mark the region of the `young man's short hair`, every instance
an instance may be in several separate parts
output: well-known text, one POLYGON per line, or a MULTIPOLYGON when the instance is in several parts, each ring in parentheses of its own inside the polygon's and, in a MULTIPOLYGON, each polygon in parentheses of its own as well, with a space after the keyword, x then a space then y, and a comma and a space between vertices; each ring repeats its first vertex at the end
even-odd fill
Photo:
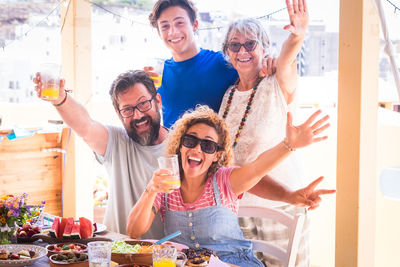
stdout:
POLYGON ((192 1, 188 0, 159 0, 154 4, 152 12, 149 16, 149 19, 150 23, 153 27, 158 29, 158 25, 157 22, 160 16, 163 11, 170 7, 177 6, 182 8, 186 10, 188 14, 190 20, 193 25, 194 22, 197 18, 197 10, 194 5, 192 1))

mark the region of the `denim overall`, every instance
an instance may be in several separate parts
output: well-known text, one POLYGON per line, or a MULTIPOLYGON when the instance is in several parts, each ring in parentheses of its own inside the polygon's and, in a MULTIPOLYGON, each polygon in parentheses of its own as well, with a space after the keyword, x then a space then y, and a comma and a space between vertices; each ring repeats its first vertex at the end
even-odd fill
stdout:
POLYGON ((238 223, 238 218, 236 214, 229 209, 221 205, 220 191, 218 190, 215 173, 213 179, 213 189, 217 205, 194 211, 172 211, 168 209, 167 200, 167 194, 164 195, 165 199, 165 205, 166 211, 164 225, 164 230, 166 235, 170 234, 179 230, 183 233, 179 236, 174 238, 173 241, 184 244, 193 249, 207 248, 215 252, 221 261, 241 266, 247 266, 251 267, 258 266, 262 267, 264 266, 254 255, 251 242, 245 239, 238 223))

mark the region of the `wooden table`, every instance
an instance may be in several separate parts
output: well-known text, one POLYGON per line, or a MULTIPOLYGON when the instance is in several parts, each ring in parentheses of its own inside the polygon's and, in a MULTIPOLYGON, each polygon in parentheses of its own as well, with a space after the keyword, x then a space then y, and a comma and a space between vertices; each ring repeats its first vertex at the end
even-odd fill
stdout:
MULTIPOLYGON (((129 236, 120 234, 118 233, 107 231, 105 231, 103 232, 95 235, 98 237, 102 237, 109 238, 113 240, 132 240, 129 236)), ((29 265, 29 267, 50 267, 50 265, 48 257, 45 256, 38 260, 33 263, 34 264, 29 265)), ((48 245, 48 243, 43 242, 41 240, 37 241, 36 241, 32 244, 42 246, 44 247, 48 245)), ((70 241, 73 242, 73 240, 70 241)))
MULTIPOLYGON (((98 237, 105 237, 114 240, 124 240, 124 241, 128 240, 132 240, 129 236, 113 232, 107 231, 103 232, 95 235, 98 237)), ((49 259, 45 256, 38 260, 33 263, 34 264, 29 265, 29 267, 50 267, 49 259)), ((36 241, 32 244, 43 246, 44 247, 48 245, 49 244, 41 241, 36 241)), ((229 266, 234 267, 240 267, 232 264, 228 264, 229 266)), ((73 240, 70 241, 73 242, 73 240)))

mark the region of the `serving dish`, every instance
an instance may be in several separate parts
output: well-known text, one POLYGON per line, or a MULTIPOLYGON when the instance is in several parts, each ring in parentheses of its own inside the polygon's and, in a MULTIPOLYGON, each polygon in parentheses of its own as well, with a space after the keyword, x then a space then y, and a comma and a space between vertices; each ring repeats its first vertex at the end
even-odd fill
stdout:
POLYGON ((47 256, 49 257, 54 254, 65 253, 69 252, 78 253, 86 253, 88 252, 87 245, 84 244, 71 242, 66 242, 68 243, 64 243, 50 244, 46 246, 47 252, 47 256))
MULTIPOLYGON (((89 263, 88 258, 86 253, 74 253, 74 254, 78 259, 81 255, 85 255, 86 259, 86 260, 83 261, 73 262, 60 261, 56 259, 58 255, 59 254, 54 254, 49 257, 50 266, 53 267, 89 267, 89 263)), ((68 254, 66 253, 60 253, 66 255, 68 254)))
POLYGON ((37 234, 33 235, 31 239, 34 241, 40 239, 47 243, 51 244, 62 243, 73 243, 86 244, 93 241, 113 241, 109 238, 99 236, 95 236, 90 238, 84 239, 65 239, 55 238, 51 237, 49 233, 43 234, 44 233, 40 234, 37 234))
POLYGON ((47 254, 47 252, 46 248, 35 245, 21 244, 9 244, 7 245, 0 245, 0 250, 6 250, 10 252, 11 253, 17 253, 22 250, 33 251, 35 252, 35 254, 32 258, 28 259, 10 260, 0 260, 0 267, 4 267, 13 266, 13 267, 20 266, 27 266, 31 264, 37 260, 43 257, 47 254))
MULTIPOLYGON (((152 254, 151 252, 145 253, 118 253, 112 252, 111 259, 113 261, 118 263, 119 264, 141 264, 151 266, 152 264, 152 254)), ((134 245, 138 244, 142 246, 148 246, 153 245, 153 242, 136 240, 129 240, 125 241, 127 244, 134 245)))

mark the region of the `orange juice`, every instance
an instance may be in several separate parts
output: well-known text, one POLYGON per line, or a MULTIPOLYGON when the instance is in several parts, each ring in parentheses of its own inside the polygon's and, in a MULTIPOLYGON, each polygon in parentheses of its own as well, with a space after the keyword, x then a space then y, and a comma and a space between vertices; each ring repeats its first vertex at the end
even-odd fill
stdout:
POLYGON ((153 267, 176 267, 176 266, 175 262, 171 259, 165 258, 159 258, 155 261, 153 261, 153 267))
POLYGON ((165 183, 170 184, 173 189, 177 189, 180 188, 181 184, 179 177, 178 178, 177 180, 168 180, 164 181, 165 183))
POLYGON ((56 87, 46 87, 48 88, 43 88, 41 92, 41 98, 51 100, 56 100, 59 96, 59 89, 56 87))
POLYGON ((157 90, 161 85, 162 79, 162 75, 157 75, 159 76, 152 76, 151 78, 153 79, 154 83, 154 84, 157 90))

